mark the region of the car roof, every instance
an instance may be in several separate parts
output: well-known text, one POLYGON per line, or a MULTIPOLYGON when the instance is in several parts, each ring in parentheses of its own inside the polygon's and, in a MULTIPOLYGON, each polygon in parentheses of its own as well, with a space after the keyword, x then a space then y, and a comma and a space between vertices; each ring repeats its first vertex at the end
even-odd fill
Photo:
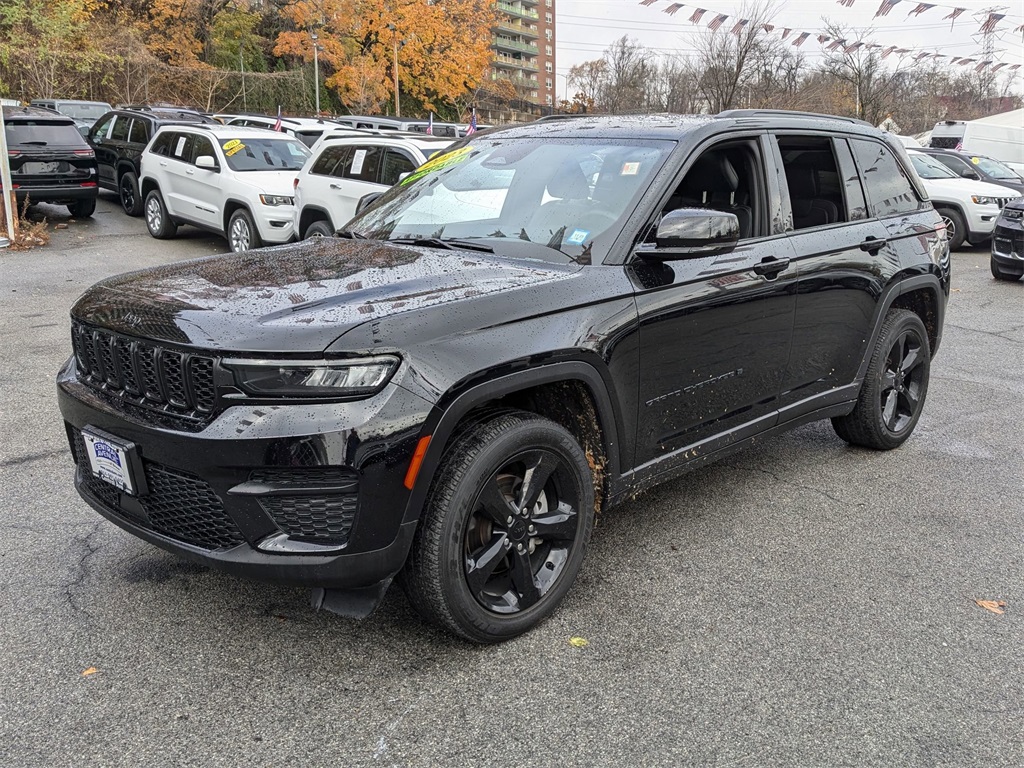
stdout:
MULTIPOLYGON (((297 117, 281 117, 282 124, 291 127, 311 128, 318 127, 322 128, 331 126, 331 122, 327 120, 315 118, 297 117)), ((232 116, 231 120, 246 119, 255 119, 267 121, 273 124, 278 120, 276 116, 256 114, 239 114, 232 116)))
POLYGON ((45 107, 33 106, 2 106, 5 121, 6 120, 33 119, 44 119, 56 122, 65 122, 74 124, 73 119, 60 113, 45 107))
POLYGON ((370 133, 366 132, 362 135, 351 133, 343 129, 337 133, 326 133, 323 138, 325 144, 329 141, 335 143, 343 140, 379 142, 383 141, 400 145, 411 145, 423 150, 443 148, 458 140, 453 137, 439 137, 424 135, 411 135, 407 132, 370 133))
MULTIPOLYGON (((296 139, 290 135, 282 132, 275 137, 275 132, 262 128, 232 125, 225 125, 218 123, 197 123, 168 126, 168 130, 195 129, 199 132, 211 134, 219 138, 247 138, 256 139, 279 138, 283 140, 296 141, 296 139)), ((161 131, 165 127, 161 126, 161 131)))

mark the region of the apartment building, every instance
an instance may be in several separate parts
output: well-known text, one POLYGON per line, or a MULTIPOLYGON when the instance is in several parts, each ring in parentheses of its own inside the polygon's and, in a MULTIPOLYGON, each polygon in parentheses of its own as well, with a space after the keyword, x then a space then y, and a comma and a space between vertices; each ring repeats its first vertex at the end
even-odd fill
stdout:
POLYGON ((495 4, 500 13, 499 21, 493 30, 492 42, 493 56, 491 74, 493 80, 507 80, 515 86, 517 98, 543 108, 554 106, 556 93, 555 74, 555 0, 498 0, 495 4))

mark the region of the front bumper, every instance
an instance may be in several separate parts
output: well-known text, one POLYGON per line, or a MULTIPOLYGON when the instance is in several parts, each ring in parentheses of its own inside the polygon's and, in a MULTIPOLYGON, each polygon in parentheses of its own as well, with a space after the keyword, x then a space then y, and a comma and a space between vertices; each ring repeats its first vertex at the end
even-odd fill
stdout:
POLYGON ((993 233, 991 244, 991 256, 993 260, 1008 271, 1024 274, 1024 220, 1019 218, 1014 222, 1005 224, 1001 222, 996 227, 993 233))
POLYGON ((254 219, 262 241, 269 244, 280 244, 291 242, 297 235, 295 206, 255 206, 254 219))
POLYGON ((987 239, 992 235, 996 221, 1000 213, 1000 208, 995 205, 981 205, 973 204, 965 206, 967 216, 968 238, 971 242, 987 239))
POLYGON ((335 589, 361 588, 387 581, 403 566, 415 528, 415 521, 402 525, 410 493, 402 484, 428 404, 395 384, 368 400, 340 403, 284 405, 236 405, 228 408, 199 431, 178 431, 125 413, 111 397, 77 380, 73 358, 58 375, 58 400, 76 462, 75 486, 84 499, 107 519, 140 538, 179 555, 240 576, 277 583, 335 589), (136 498, 91 475, 80 432, 89 426, 136 445, 147 491, 136 498))

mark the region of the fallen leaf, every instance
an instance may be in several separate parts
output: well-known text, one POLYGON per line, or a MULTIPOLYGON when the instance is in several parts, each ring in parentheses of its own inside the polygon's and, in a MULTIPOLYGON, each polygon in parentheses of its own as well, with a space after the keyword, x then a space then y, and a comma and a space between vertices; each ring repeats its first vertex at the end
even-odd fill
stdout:
POLYGON ((86 669, 80 674, 84 677, 87 677, 95 674, 99 671, 94 667, 90 667, 86 669))
POLYGON ((1005 601, 981 600, 975 600, 975 603, 979 606, 989 611, 1000 615, 1005 613, 1004 609, 1006 605, 1005 601))
POLYGON ((589 645, 589 641, 584 638, 580 637, 572 637, 569 641, 570 645, 574 647, 580 648, 585 647, 589 645))
POLYGON ((951 288, 951 292, 961 292, 961 289, 957 288, 953 288, 952 290, 951 288))
POLYGON ((67 229, 69 224, 65 223, 58 223, 54 225, 54 229, 57 230, 67 229))

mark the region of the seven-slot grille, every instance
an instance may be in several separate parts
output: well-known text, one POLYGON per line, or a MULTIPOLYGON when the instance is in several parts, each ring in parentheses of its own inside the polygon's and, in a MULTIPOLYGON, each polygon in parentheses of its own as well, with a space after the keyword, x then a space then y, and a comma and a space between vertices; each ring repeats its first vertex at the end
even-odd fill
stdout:
POLYGON ((1017 199, 1017 197, 1007 197, 1003 198, 995 198, 996 203, 1000 209, 1004 208, 1007 204, 1017 199))
POLYGON ((72 339, 80 380, 89 385, 140 406, 187 418, 202 419, 213 412, 216 400, 213 358, 185 352, 95 329, 76 322, 72 324, 72 339))

